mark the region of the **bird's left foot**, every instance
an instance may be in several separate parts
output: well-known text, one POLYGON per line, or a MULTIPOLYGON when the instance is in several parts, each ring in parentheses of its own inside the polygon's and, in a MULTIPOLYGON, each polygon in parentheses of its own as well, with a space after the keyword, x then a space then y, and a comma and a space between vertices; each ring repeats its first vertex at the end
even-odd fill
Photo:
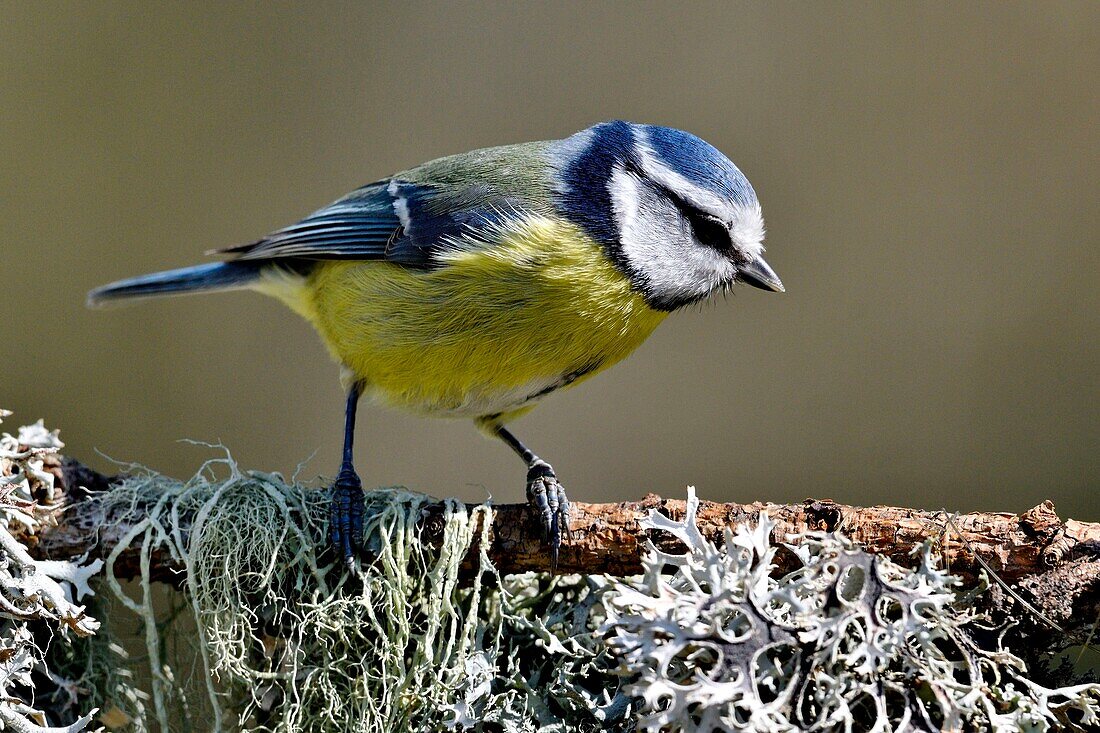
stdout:
POLYGON ((543 530, 543 539, 550 546, 552 571, 556 571, 559 553, 563 537, 568 539, 571 535, 569 525, 570 505, 563 486, 558 480, 551 466, 539 458, 530 468, 527 475, 527 487, 526 491, 528 503, 538 514, 543 530))

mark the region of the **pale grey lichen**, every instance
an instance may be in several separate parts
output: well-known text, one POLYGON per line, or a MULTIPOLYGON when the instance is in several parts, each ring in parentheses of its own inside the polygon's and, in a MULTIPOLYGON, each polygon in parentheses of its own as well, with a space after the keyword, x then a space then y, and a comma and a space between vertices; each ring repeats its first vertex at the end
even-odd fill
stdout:
MULTIPOLYGON (((35 560, 9 530, 15 522, 32 531, 41 523, 35 496, 52 499, 54 475, 44 469, 44 457, 64 447, 56 432, 47 431, 41 422, 18 429, 17 434, 0 433, 0 729, 29 733, 37 731, 62 731, 74 733, 85 728, 96 711, 77 716, 68 725, 60 725, 39 702, 58 692, 66 698, 56 708, 70 713, 81 708, 79 685, 72 679, 52 671, 46 659, 47 637, 56 637, 61 645, 94 634, 100 626, 77 602, 92 592, 88 580, 102 568, 101 560, 88 563, 35 560), (36 675, 46 679, 46 684, 35 684, 36 675)), ((12 413, 0 409, 0 421, 12 413)))
POLYGON ((696 498, 690 491, 686 520, 679 522, 652 512, 644 526, 673 534, 687 547, 684 555, 666 554, 649 545, 642 579, 617 582, 604 601, 609 614, 605 626, 631 693, 642 699, 638 729, 648 731, 893 731, 984 730, 1003 731, 1094 730, 1100 723, 1100 685, 1083 685, 1051 690, 1028 679, 1023 663, 984 631, 970 609, 957 603, 958 580, 936 567, 926 546, 915 569, 904 569, 883 557, 864 552, 839 534, 810 533, 787 539, 802 568, 773 579, 773 523, 763 514, 756 526, 727 530, 721 548, 703 536, 695 523, 696 498))

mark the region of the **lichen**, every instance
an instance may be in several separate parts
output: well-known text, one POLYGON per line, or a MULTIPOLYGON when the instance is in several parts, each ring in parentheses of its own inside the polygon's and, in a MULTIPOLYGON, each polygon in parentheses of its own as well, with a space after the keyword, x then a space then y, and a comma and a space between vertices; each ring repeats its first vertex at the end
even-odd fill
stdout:
POLYGON ((780 546, 772 542, 773 522, 762 514, 756 526, 727 530, 721 548, 704 537, 695 525, 696 497, 690 491, 686 519, 678 523, 653 512, 644 526, 674 534, 687 548, 683 555, 666 554, 649 545, 641 579, 617 582, 604 600, 609 613, 605 627, 628 683, 627 691, 640 697, 640 731, 807 731, 984 730, 1003 731, 1094 730, 1100 723, 1100 685, 1081 685, 1051 690, 1028 679, 1024 663, 1000 645, 967 603, 960 603, 958 579, 935 567, 929 546, 923 548, 915 570, 863 551, 840 534, 810 533, 788 539, 787 549, 796 554, 803 567, 773 579, 773 559, 780 546))
POLYGON ((609 719, 623 720, 627 707, 597 630, 602 616, 592 616, 607 581, 534 575, 500 578, 484 553, 472 579, 459 578, 459 563, 476 540, 485 548, 493 509, 486 504, 469 512, 461 502, 447 501, 442 547, 430 548, 420 542, 417 522, 430 497, 398 488, 366 492, 367 544, 373 559, 352 575, 330 560, 325 539, 326 493, 288 483, 273 474, 241 472, 229 457, 212 461, 187 483, 132 468, 128 479, 99 500, 106 514, 132 529, 109 560, 107 581, 120 601, 144 620, 154 716, 166 730, 179 720, 210 719, 215 729, 284 730, 461 730, 554 731, 595 730, 609 719), (110 563, 129 545, 140 546, 147 569, 155 549, 165 550, 186 569, 187 621, 195 643, 173 658, 165 654, 166 637, 179 633, 158 623, 150 577, 142 579, 136 600, 113 575, 110 563), (188 650, 203 670, 203 701, 183 684, 178 670, 192 666, 188 650), (591 683, 592 674, 603 674, 598 685, 591 683))
MULTIPOLYGON (((423 542, 419 526, 430 497, 403 489, 367 491, 367 543, 371 558, 351 573, 326 550, 327 493, 272 474, 241 471, 226 452, 183 483, 131 465, 125 480, 93 499, 112 523, 128 529, 97 580, 116 605, 100 608, 111 624, 50 658, 74 709, 103 708, 97 722, 112 729, 295 731, 472 731, 483 733, 630 731, 718 731, 1088 730, 1098 725, 1100 686, 1042 687, 973 608, 975 590, 963 592, 957 579, 937 568, 927 547, 911 570, 865 552, 837 533, 775 538, 766 514, 713 542, 698 532, 694 491, 682 522, 652 513, 644 526, 679 537, 685 552, 671 555, 649 546, 638 578, 534 574, 500 577, 484 552, 477 555, 472 573, 460 574, 462 560, 476 547, 486 548, 493 508, 446 501, 440 542, 423 542), (114 576, 115 561, 127 547, 140 549, 142 577, 128 585, 114 576), (119 648, 129 609, 137 616, 144 653, 124 661, 119 648), (185 569, 178 591, 152 581, 154 559, 185 569), (780 577, 773 562, 777 552, 792 553, 802 567, 780 577)), ((0 655, 17 666, 9 680, 45 658, 16 633, 3 642, 32 656, 0 655)), ((69 586, 83 586, 89 572, 68 568, 69 586)), ((54 605, 59 627, 77 633, 72 625, 54 605)), ((33 482, 32 465, 19 469, 33 482)))
MULTIPOLYGON (((73 712, 82 708, 78 682, 53 670, 47 660, 47 649, 93 635, 100 626, 77 601, 92 593, 88 580, 102 568, 101 560, 88 563, 35 560, 9 530, 15 522, 33 531, 42 521, 35 497, 52 498, 54 476, 43 469, 43 456, 58 452, 63 446, 56 432, 48 432, 41 422, 19 429, 15 435, 0 433, 0 729, 29 733, 36 731, 63 731, 71 733, 85 729, 96 710, 80 716, 73 712), (73 721, 61 725, 60 716, 73 721), (58 640, 51 646, 50 637, 58 640)), ((0 409, 0 421, 12 413, 0 409)))

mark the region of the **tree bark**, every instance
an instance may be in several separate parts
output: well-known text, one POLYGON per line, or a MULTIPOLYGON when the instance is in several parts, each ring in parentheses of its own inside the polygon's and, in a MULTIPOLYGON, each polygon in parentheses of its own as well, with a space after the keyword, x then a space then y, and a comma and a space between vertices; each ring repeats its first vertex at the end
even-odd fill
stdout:
MULTIPOLYGON (((981 601, 997 620, 1015 620, 1014 635, 1047 648, 1063 648, 1081 640, 1100 619, 1100 523, 1062 521, 1049 500, 1021 514, 995 512, 958 514, 888 506, 854 507, 827 500, 808 500, 798 504, 700 502, 696 521, 704 534, 719 543, 725 528, 754 521, 764 511, 777 523, 772 540, 781 541, 794 534, 810 531, 839 531, 868 550, 910 567, 917 561, 913 551, 929 539, 944 567, 972 582, 984 566, 1011 590, 997 584, 981 601)), ((638 573, 647 540, 668 552, 679 552, 679 542, 666 534, 641 529, 638 522, 654 510, 674 518, 683 518, 687 502, 648 494, 642 501, 604 504, 577 502, 572 504, 571 536, 562 545, 557 572, 626 575, 638 573)), ((105 558, 130 528, 108 521, 94 497, 94 492, 108 489, 113 479, 94 472, 76 461, 60 458, 45 467, 55 473, 60 494, 51 505, 57 526, 39 528, 27 541, 35 554, 52 559, 70 559, 86 555, 105 558)), ((496 505, 488 555, 501 574, 550 570, 550 558, 541 536, 541 528, 525 505, 496 505)), ((437 544, 443 531, 443 504, 430 505, 421 521, 423 541, 437 544)), ((179 584, 183 571, 164 553, 153 555, 153 578, 179 584)), ((138 545, 121 553, 114 568, 118 577, 135 577, 139 572, 138 545)), ((479 548, 472 548, 463 565, 467 574, 475 572, 479 548)), ((793 554, 779 554, 779 571, 790 569, 795 561, 793 554)))

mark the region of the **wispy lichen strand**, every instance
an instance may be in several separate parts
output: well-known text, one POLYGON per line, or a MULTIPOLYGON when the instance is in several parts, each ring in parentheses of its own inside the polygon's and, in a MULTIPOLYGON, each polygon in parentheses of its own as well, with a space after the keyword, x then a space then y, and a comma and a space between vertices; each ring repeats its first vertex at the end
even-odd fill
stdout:
POLYGON ((229 457, 211 462, 189 482, 178 482, 134 468, 126 481, 101 498, 105 514, 134 529, 123 542, 140 545, 146 558, 161 547, 185 568, 191 618, 174 620, 195 629, 195 643, 167 655, 165 637, 178 633, 157 621, 149 576, 140 581, 142 601, 131 600, 117 581, 110 583, 127 607, 144 618, 155 714, 162 728, 171 728, 175 718, 213 720, 219 729, 433 731, 438 730, 591 731, 610 716, 622 721, 627 705, 614 698, 618 683, 596 631, 599 617, 590 619, 604 581, 537 576, 497 577, 486 555, 480 558, 481 570, 472 581, 459 579, 459 565, 475 541, 485 548, 493 511, 486 505, 470 511, 460 502, 447 502, 441 546, 422 544, 418 521, 430 497, 400 489, 367 492, 367 544, 374 559, 353 575, 325 556, 326 493, 289 484, 276 475, 240 472, 229 457), (194 668, 196 658, 208 681, 186 687, 183 675, 164 670, 194 668), (604 680, 595 690, 577 681, 599 668, 604 680))

